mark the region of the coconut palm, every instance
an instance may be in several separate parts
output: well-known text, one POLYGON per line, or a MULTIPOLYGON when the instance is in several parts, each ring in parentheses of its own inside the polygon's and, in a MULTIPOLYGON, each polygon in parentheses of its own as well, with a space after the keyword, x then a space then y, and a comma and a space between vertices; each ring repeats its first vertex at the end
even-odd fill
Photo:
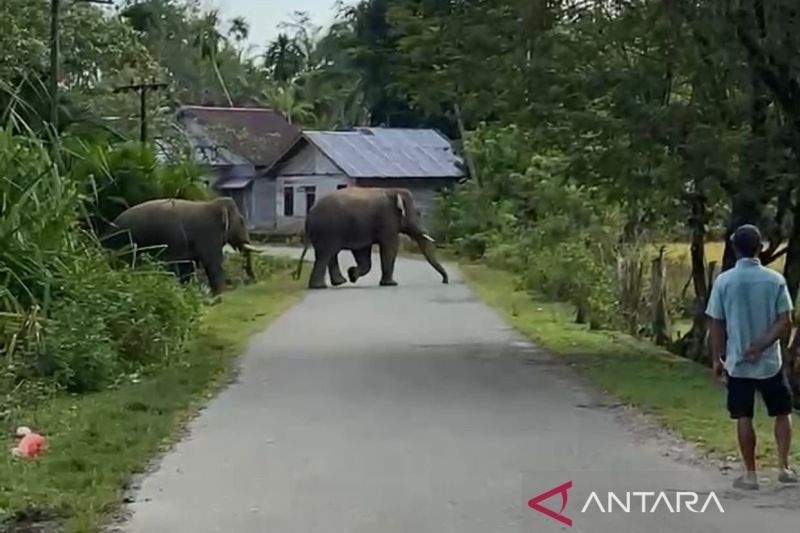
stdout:
POLYGON ((228 101, 230 107, 233 107, 233 102, 220 70, 217 59, 220 50, 220 46, 224 43, 224 37, 219 31, 219 12, 216 10, 211 10, 202 17, 199 22, 196 35, 193 42, 194 45, 200 52, 202 59, 210 61, 221 87, 228 101))
POLYGON ((276 39, 269 44, 263 58, 264 65, 265 69, 269 72, 273 80, 280 83, 285 83, 293 79, 304 67, 303 55, 302 51, 294 39, 290 38, 286 33, 280 33, 276 39))
POLYGON ((297 122, 305 124, 310 124, 317 121, 313 105, 301 100, 296 85, 278 85, 274 87, 263 91, 260 103, 282 113, 288 122, 293 124, 297 122))

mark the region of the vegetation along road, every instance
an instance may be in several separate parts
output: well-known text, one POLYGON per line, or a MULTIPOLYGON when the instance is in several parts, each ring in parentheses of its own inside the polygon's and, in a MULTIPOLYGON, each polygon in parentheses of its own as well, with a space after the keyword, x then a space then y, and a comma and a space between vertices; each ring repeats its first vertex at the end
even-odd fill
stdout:
POLYGON ((132 519, 122 530, 133 533, 237 531, 309 532, 313 531, 426 532, 546 531, 556 523, 527 507, 526 501, 550 486, 573 480, 572 502, 585 500, 590 490, 714 491, 726 513, 676 514, 663 520, 647 514, 580 515, 573 502, 566 511, 584 531, 750 532, 766 519, 775 527, 794 527, 800 504, 797 493, 768 489, 757 495, 730 492, 730 481, 716 469, 690 463, 688 450, 681 459, 664 456, 676 446, 580 383, 568 366, 520 336, 477 298, 459 275, 444 286, 426 263, 411 259, 398 259, 398 288, 380 288, 374 271, 357 285, 308 293, 303 300, 252 341, 242 361, 238 379, 195 420, 189 434, 144 482, 132 505, 132 519))

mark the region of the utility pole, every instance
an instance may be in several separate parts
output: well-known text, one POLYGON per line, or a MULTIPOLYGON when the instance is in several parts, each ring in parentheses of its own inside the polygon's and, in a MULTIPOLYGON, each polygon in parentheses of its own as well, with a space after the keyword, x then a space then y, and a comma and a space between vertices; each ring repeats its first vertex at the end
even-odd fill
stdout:
MULTIPOLYGON (((50 108, 50 122, 53 129, 54 135, 58 136, 58 86, 60 75, 59 63, 60 63, 59 29, 60 19, 60 12, 62 0, 50 0, 50 108)), ((106 5, 113 5, 113 0, 74 0, 77 2, 81 2, 106 5)))
POLYGON ((150 83, 132 83, 128 85, 118 87, 114 89, 114 93, 138 91, 140 99, 140 141, 144 144, 147 140, 147 91, 156 91, 167 87, 166 83, 152 82, 150 83))

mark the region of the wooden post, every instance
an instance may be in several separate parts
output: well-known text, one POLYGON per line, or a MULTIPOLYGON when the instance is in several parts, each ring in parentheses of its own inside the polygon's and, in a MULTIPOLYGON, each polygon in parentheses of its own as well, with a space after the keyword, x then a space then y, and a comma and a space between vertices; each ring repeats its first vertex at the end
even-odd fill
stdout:
POLYGON ((140 99, 140 141, 144 144, 147 140, 147 91, 152 90, 156 91, 168 86, 164 83, 150 82, 152 83, 132 83, 128 85, 118 87, 114 89, 114 93, 128 92, 133 91, 138 91, 140 99))

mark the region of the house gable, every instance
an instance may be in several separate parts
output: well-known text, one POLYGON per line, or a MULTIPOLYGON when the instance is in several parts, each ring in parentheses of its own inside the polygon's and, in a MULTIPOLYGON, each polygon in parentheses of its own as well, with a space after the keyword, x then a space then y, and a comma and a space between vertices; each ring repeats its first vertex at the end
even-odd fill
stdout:
POLYGON ((333 175, 341 176, 345 173, 328 157, 315 146, 307 142, 303 142, 301 146, 296 150, 294 154, 289 156, 287 160, 279 165, 275 170, 275 174, 283 176, 309 176, 314 175, 318 176, 333 175))

